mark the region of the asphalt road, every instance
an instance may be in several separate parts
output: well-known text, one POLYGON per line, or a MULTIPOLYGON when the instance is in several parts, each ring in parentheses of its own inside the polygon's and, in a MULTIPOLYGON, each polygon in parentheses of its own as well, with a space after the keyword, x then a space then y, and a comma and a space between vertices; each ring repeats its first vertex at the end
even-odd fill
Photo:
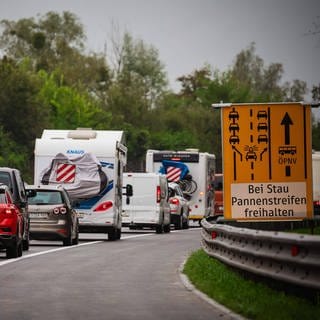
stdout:
POLYGON ((176 231, 167 234, 155 234, 154 232, 124 233, 121 240, 113 242, 105 241, 106 235, 81 234, 79 246, 64 247, 59 243, 32 241, 30 250, 24 253, 22 258, 7 260, 4 253, 0 253, 0 319, 13 320, 50 320, 115 319, 119 320, 136 319, 174 320, 227 319, 228 315, 223 313, 191 291, 187 290, 180 277, 179 268, 191 252, 200 248, 200 228, 176 231))

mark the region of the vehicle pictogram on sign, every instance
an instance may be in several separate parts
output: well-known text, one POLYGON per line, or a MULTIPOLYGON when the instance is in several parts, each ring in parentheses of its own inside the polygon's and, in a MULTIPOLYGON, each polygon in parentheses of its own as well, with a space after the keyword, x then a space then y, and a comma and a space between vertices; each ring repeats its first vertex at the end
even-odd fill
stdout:
POLYGON ((312 182, 311 153, 312 147, 310 134, 311 130, 311 106, 306 104, 296 102, 294 103, 272 103, 226 104, 214 105, 222 110, 223 156, 225 215, 226 219, 249 220, 282 220, 301 219, 312 216, 312 182))

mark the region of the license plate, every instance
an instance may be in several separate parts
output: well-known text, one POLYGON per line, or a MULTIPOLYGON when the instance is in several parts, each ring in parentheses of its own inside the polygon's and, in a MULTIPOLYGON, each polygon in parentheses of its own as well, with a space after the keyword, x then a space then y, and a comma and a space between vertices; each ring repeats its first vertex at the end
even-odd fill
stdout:
POLYGON ((77 214, 78 218, 82 219, 82 217, 83 219, 85 214, 84 213, 80 213, 78 212, 77 214))
POLYGON ((31 213, 29 214, 30 218, 47 218, 48 216, 48 214, 46 213, 31 213))

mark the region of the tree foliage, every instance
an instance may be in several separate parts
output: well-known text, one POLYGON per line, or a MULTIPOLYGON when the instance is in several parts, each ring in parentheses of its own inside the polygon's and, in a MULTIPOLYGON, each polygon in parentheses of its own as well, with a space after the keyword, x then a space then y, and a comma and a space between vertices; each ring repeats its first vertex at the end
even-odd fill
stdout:
MULTIPOLYGON (((251 44, 237 55, 233 64, 227 71, 214 70, 208 64, 178 78, 182 90, 176 93, 168 90, 167 76, 157 50, 139 39, 135 39, 127 32, 117 38, 113 37, 110 44, 112 54, 88 52, 85 47, 85 34, 82 24, 75 15, 69 12, 58 13, 50 12, 42 16, 15 21, 1 20, 0 48, 5 55, 0 61, 0 133, 2 152, 0 159, 0 164, 19 167, 31 177, 34 141, 41 133, 44 128, 65 129, 73 129, 79 127, 91 127, 95 129, 114 129, 123 130, 127 133, 128 156, 128 170, 144 170, 145 151, 149 148, 179 150, 194 148, 216 154, 219 169, 221 169, 221 146, 220 111, 212 108, 212 104, 222 102, 247 102, 302 101, 307 91, 306 82, 297 79, 291 82, 282 82, 284 70, 281 63, 272 63, 268 66, 256 53, 255 43, 251 44)), ((317 143, 320 130, 319 123, 315 121, 313 127, 314 147, 320 148, 317 143)), ((320 98, 319 88, 315 85, 312 92, 314 101, 320 98)))

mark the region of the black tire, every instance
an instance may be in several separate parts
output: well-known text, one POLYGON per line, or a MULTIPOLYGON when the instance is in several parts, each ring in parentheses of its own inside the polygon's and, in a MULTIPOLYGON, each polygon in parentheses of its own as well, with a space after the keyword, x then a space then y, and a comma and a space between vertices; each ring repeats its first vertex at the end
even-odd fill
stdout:
POLYGON ((185 229, 189 229, 189 218, 188 218, 184 221, 183 222, 182 228, 185 229))
POLYGON ((22 248, 24 251, 28 251, 29 249, 30 244, 29 233, 28 233, 27 237, 22 242, 22 248))
POLYGON ((108 239, 109 241, 113 241, 117 240, 117 229, 113 228, 112 230, 108 231, 108 239))
POLYGON ((71 246, 73 243, 72 236, 72 232, 71 227, 69 231, 69 236, 65 239, 63 241, 63 246, 71 246))
POLYGON ((72 242, 73 245, 78 245, 79 241, 79 233, 77 229, 76 234, 76 235, 72 242))
POLYGON ((155 228, 155 230, 157 234, 161 234, 162 233, 164 228, 163 227, 162 223, 161 225, 157 225, 155 228))
POLYGON ((24 242, 20 241, 18 247, 18 257, 21 257, 23 253, 23 243, 24 242))
POLYGON ((180 217, 177 217, 175 225, 175 229, 177 230, 181 230, 182 228, 182 215, 178 216, 180 217))
MULTIPOLYGON (((12 246, 6 248, 6 257, 9 259, 13 258, 17 258, 19 255, 19 245, 17 241, 15 241, 12 246)), ((20 248, 21 246, 21 241, 20 243, 20 248)))
POLYGON ((30 243, 30 239, 29 230, 30 222, 28 219, 28 223, 26 229, 28 230, 25 230, 24 239, 22 241, 22 248, 24 251, 28 251, 29 249, 30 243))
POLYGON ((163 228, 164 233, 169 233, 171 231, 170 224, 166 225, 164 225, 163 228))
POLYGON ((117 229, 117 240, 120 240, 121 238, 121 229, 117 229))

